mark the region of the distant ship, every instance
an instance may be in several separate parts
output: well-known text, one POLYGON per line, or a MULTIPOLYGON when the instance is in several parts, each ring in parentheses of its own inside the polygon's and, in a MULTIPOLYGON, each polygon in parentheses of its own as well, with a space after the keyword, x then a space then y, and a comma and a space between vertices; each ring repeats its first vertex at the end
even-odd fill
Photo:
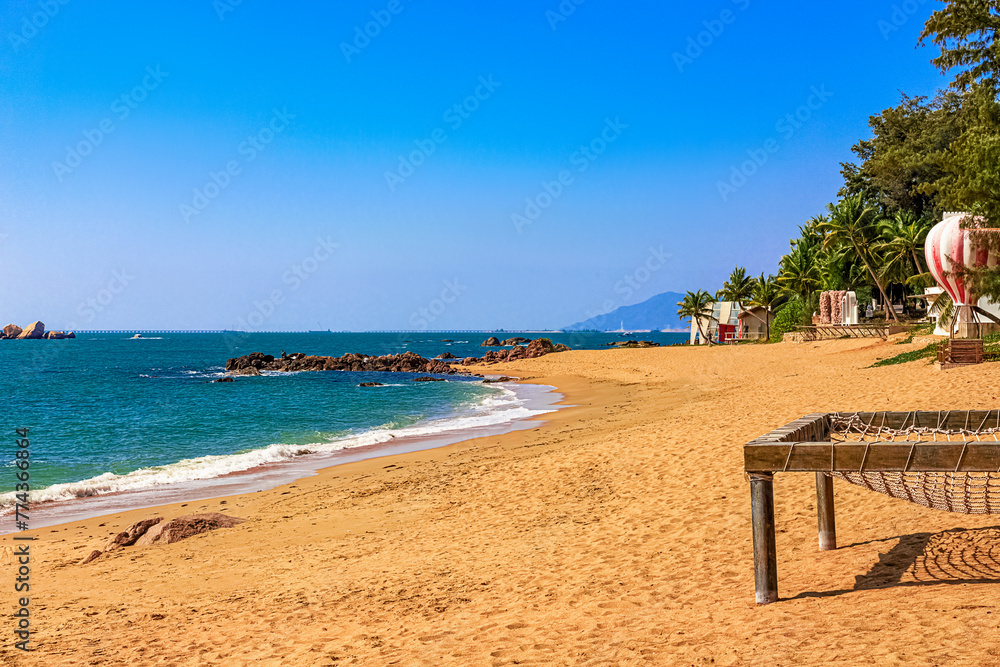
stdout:
POLYGON ((142 337, 142 335, 138 333, 137 333, 131 338, 134 339, 141 339, 142 337))

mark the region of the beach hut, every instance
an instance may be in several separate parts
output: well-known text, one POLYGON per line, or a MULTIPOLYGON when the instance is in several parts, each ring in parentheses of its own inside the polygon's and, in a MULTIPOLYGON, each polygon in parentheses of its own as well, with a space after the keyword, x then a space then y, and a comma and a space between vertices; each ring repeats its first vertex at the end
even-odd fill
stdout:
POLYGON ((754 306, 750 308, 742 310, 739 314, 739 331, 741 340, 761 340, 766 339, 775 317, 774 313, 760 306, 754 306))

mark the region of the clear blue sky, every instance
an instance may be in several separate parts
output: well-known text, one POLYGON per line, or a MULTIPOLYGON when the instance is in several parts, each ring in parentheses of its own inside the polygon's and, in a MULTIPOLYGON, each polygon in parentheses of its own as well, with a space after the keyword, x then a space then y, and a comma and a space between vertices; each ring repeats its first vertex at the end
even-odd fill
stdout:
POLYGON ((858 0, 818 3, 717 0, 695 3, 574 1, 540 0, 471 3, 446 0, 283 2, 211 0, 147 3, 6 0, 0 17, 0 320, 22 324, 41 318, 51 328, 156 328, 343 329, 557 327, 667 291, 718 288, 735 264, 772 274, 798 226, 834 198, 851 144, 868 135, 867 117, 897 103, 900 93, 931 94, 944 81, 928 62, 933 49, 914 47, 925 19, 941 3, 858 0), (743 184, 731 171, 753 155, 768 157, 743 184), (741 184, 722 197, 719 181, 741 184), (798 111, 804 122, 781 120, 798 111))

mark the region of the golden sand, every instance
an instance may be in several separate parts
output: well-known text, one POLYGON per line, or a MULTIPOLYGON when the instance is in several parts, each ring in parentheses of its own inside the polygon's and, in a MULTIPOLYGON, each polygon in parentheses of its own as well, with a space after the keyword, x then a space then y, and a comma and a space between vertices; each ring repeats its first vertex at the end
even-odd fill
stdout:
MULTIPOLYGON (((942 513, 836 482, 838 551, 817 552, 812 474, 776 475, 775 486, 780 602, 766 607, 754 605, 748 485, 742 471, 742 443, 807 413, 836 410, 1000 408, 1000 364, 941 372, 924 362, 867 370, 872 361, 919 346, 855 340, 793 345, 568 352, 489 368, 560 387, 570 405, 536 428, 423 452, 340 466, 272 491, 137 511, 33 531, 32 604, 35 653, 14 650, 9 616, 0 657, 14 665, 654 665, 893 664, 997 664, 1000 637, 1000 519, 942 513), (83 566, 76 563, 121 529, 150 515, 172 517, 200 511, 225 511, 248 522, 170 545, 128 548, 83 566)), ((6 608, 14 609, 10 582, 6 608)))

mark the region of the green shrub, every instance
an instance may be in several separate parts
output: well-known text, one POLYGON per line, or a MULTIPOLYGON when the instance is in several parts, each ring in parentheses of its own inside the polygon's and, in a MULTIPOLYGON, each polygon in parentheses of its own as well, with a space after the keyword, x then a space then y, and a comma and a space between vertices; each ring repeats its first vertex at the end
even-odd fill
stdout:
POLYGON ((803 301, 797 299, 793 299, 785 304, 775 317, 771 327, 771 342, 780 342, 785 333, 795 330, 796 327, 810 323, 810 315, 803 301))

